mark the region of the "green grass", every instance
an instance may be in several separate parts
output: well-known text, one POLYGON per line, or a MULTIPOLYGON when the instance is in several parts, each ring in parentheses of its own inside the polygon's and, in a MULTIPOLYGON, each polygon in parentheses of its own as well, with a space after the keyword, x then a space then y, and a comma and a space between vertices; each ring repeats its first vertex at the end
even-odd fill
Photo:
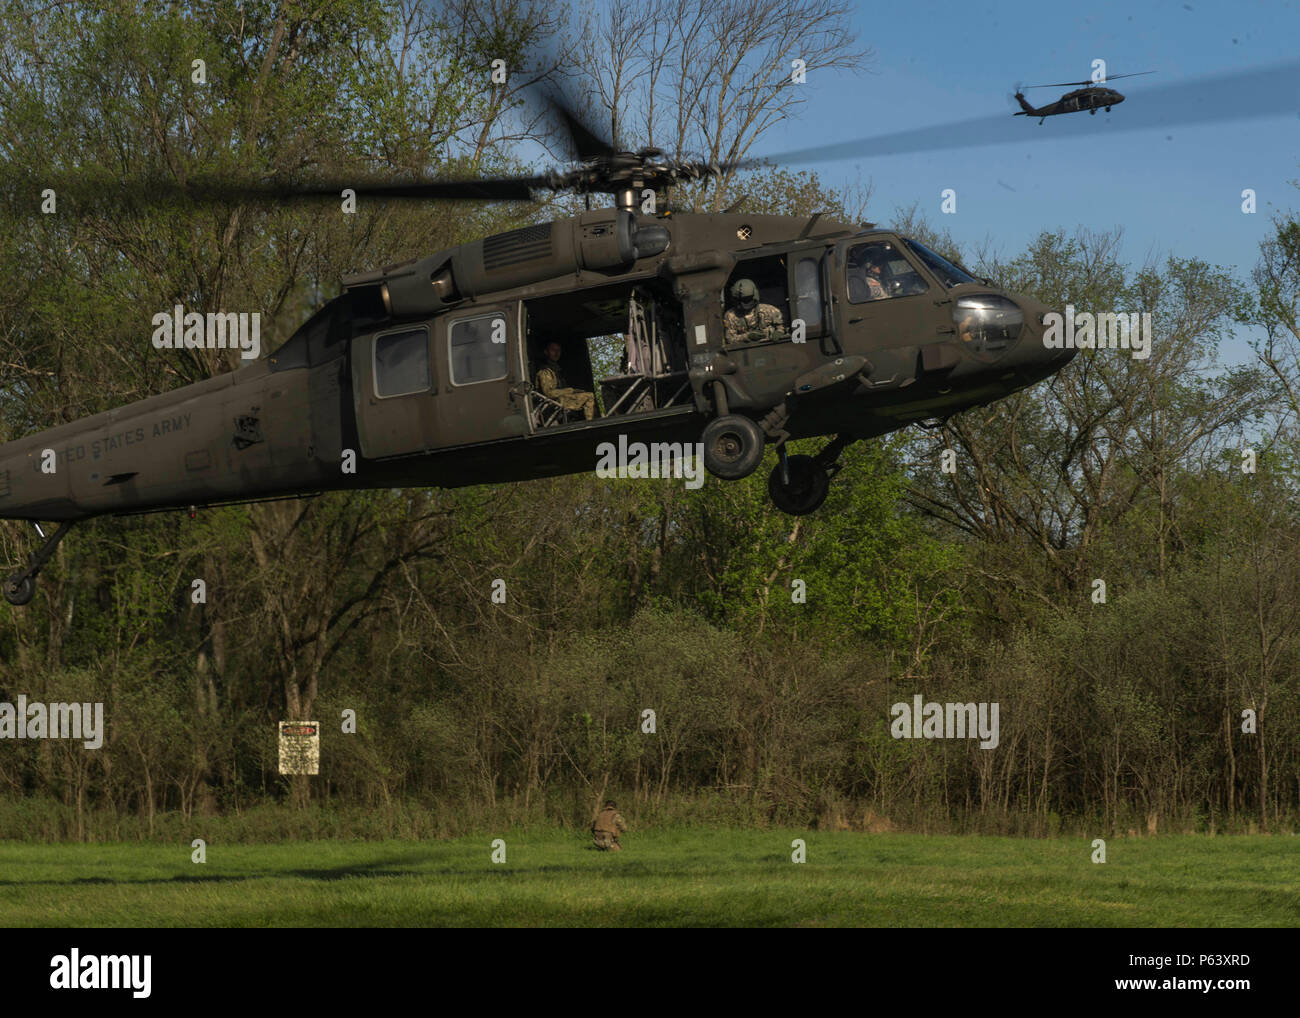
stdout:
POLYGON ((835 926, 1298 926, 1300 916, 1300 839, 1287 836, 1171 837, 1110 840, 1106 864, 1093 864, 1089 840, 695 829, 649 831, 627 837, 623 853, 598 853, 576 835, 560 832, 506 832, 507 863, 491 863, 490 835, 437 842, 292 842, 260 846, 209 844, 206 864, 191 863, 188 843, 173 847, 148 844, 40 845, 0 842, 0 925, 7 926, 835 926), (791 841, 798 836, 807 841, 807 863, 791 863, 791 841))

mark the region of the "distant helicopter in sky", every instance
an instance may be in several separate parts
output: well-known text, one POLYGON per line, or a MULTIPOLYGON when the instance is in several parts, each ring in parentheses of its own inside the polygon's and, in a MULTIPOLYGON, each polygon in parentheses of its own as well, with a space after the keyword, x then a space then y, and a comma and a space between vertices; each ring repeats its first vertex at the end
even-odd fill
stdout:
MULTIPOLYGON (((1100 81, 1087 81, 1026 86, 1030 88, 1084 86, 1064 95, 1056 102, 1037 108, 1028 103, 1023 94, 1023 90, 1018 85, 1014 97, 1022 109, 1013 115, 1038 116, 1040 125, 1047 116, 1086 111, 1094 115, 1100 107, 1109 112, 1113 106, 1125 101, 1125 96, 1113 89, 1105 87, 1106 78, 1100 81)), ((1153 73, 1149 71, 1112 76, 1116 78, 1135 76, 1153 73)))

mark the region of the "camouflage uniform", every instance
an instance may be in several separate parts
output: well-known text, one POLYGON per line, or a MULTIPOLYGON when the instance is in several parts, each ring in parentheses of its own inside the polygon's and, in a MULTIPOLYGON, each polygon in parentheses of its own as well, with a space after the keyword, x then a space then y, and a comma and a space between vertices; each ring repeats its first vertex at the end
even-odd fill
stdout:
POLYGON ((593 841, 599 850, 621 850, 618 835, 627 830, 627 824, 613 802, 607 802, 598 814, 592 825, 593 841))
POLYGON ((594 420, 595 408, 594 394, 572 388, 566 386, 558 363, 548 363, 537 372, 537 386, 546 396, 559 402, 565 410, 582 411, 586 421, 594 420))
POLYGON ((779 310, 770 305, 760 303, 746 315, 734 309, 727 310, 724 316, 724 326, 725 344, 730 345, 746 342, 754 342, 774 340, 785 332, 784 320, 779 310))
POLYGON ((878 300, 888 296, 879 278, 868 271, 864 268, 852 273, 848 277, 848 295, 850 302, 857 303, 878 300))

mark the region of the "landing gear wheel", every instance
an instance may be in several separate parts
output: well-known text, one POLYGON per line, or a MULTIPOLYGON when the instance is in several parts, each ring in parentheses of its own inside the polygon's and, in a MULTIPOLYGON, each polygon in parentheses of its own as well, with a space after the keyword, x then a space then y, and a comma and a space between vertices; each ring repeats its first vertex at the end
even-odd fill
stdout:
POLYGON ((717 477, 727 480, 736 480, 747 476, 755 470, 761 461, 764 450, 764 434, 752 419, 739 415, 726 415, 715 419, 705 427, 702 437, 704 462, 707 469, 717 477))
POLYGON ((769 476, 768 488, 770 497, 777 508, 788 514, 799 516, 812 513, 822 505, 829 491, 830 478, 826 470, 811 456, 797 455, 788 458, 787 465, 789 484, 783 483, 782 464, 778 463, 769 476))
POLYGON ((20 606, 28 604, 34 595, 35 587, 34 577, 15 574, 3 580, 3 593, 6 600, 12 605, 20 606))

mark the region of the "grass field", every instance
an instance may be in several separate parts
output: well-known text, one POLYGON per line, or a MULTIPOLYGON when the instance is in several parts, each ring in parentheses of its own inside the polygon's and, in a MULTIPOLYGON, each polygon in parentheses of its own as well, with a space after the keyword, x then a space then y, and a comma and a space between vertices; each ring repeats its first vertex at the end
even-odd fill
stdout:
POLYGON ((1087 839, 1033 840, 989 837, 683 829, 651 831, 629 837, 623 853, 598 853, 573 833, 506 832, 506 863, 493 864, 489 836, 438 842, 294 842, 261 846, 209 844, 206 864, 192 863, 190 847, 142 844, 48 845, 0 842, 0 926, 490 926, 1300 926, 1300 838, 1286 836, 1224 837, 1177 836, 1109 841, 1106 864, 1093 864, 1087 839), (807 863, 791 863, 791 841, 798 836, 807 842, 807 863))

